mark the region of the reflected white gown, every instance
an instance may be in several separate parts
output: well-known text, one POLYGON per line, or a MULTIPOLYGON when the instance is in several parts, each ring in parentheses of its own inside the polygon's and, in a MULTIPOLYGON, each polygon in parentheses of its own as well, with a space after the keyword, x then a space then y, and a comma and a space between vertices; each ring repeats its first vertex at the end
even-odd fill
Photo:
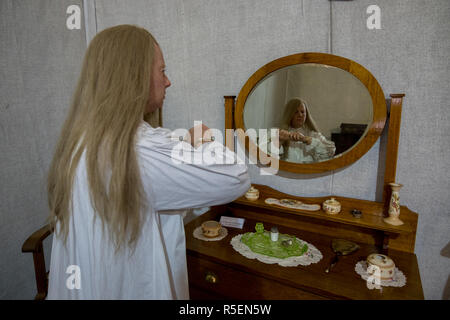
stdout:
POLYGON ((306 136, 310 136, 312 140, 310 145, 304 143, 300 141, 288 141, 281 152, 285 153, 282 157, 283 160, 291 162, 302 163, 306 163, 317 162, 327 160, 333 157, 336 149, 334 142, 328 140, 319 132, 302 127, 300 128, 289 128, 288 132, 298 132, 306 136))
MULTIPOLYGON (((143 183, 149 204, 142 227, 142 231, 134 253, 127 247, 116 255, 106 233, 102 233, 101 220, 96 219, 94 224, 94 211, 90 202, 84 154, 77 169, 73 189, 73 212, 71 216, 66 248, 59 237, 53 237, 49 279, 48 299, 189 299, 186 259, 185 237, 183 221, 184 209, 212 206, 230 202, 245 193, 251 185, 245 164, 176 164, 171 159, 172 148, 179 142, 170 140, 170 131, 162 128, 153 128, 144 121, 137 132, 137 154, 143 183), (70 276, 66 271, 70 265, 77 265, 80 271, 81 289, 69 289, 66 283, 70 276)), ((189 146, 190 153, 201 153, 203 148, 194 149, 189 146)), ((233 153, 224 147, 227 157, 234 157, 233 153)))

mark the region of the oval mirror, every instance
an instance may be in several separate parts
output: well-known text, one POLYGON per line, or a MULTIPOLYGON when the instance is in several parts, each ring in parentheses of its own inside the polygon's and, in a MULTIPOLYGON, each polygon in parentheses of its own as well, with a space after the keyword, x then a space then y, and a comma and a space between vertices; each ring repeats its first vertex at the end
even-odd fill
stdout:
POLYGON ((386 120, 386 105, 383 92, 377 81, 369 71, 355 62, 345 58, 323 53, 302 53, 281 58, 267 64, 252 75, 242 89, 236 102, 235 125, 245 131, 254 130, 255 134, 250 136, 246 148, 252 150, 249 146, 257 146, 258 153, 278 161, 280 170, 302 173, 314 173, 337 169, 355 162, 371 148, 381 133, 386 120))

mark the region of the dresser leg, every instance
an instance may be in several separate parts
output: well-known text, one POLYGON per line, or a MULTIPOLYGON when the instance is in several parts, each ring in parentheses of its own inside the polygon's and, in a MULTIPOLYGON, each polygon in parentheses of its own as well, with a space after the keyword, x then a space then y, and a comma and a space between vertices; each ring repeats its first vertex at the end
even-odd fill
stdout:
POLYGON ((384 233, 383 238, 382 244, 380 252, 382 254, 387 255, 387 254, 389 247, 389 235, 388 233, 384 233))

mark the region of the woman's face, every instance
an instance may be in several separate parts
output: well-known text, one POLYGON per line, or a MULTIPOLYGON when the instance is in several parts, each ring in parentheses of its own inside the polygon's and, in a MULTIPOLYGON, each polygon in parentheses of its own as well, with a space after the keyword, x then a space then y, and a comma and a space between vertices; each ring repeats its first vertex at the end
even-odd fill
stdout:
POLYGON ((306 119, 306 109, 302 103, 299 107, 298 105, 296 112, 293 115, 291 119, 291 124, 290 122, 291 127, 296 128, 302 127, 306 119))
POLYGON ((165 96, 166 88, 168 88, 171 84, 165 73, 165 63, 162 52, 159 46, 155 45, 154 61, 153 62, 151 79, 150 86, 150 97, 149 102, 147 108, 147 112, 153 112, 158 109, 162 107, 165 96))

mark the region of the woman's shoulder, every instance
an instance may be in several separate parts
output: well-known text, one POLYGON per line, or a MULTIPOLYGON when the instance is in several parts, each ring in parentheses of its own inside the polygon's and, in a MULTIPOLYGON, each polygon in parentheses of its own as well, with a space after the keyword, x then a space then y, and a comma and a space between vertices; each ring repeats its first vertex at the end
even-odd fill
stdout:
POLYGON ((172 137, 171 130, 165 128, 159 127, 154 128, 151 125, 144 121, 142 121, 138 128, 136 133, 137 137, 136 142, 139 145, 144 145, 149 143, 154 144, 164 144, 172 142, 172 137))
POLYGON ((312 130, 310 131, 310 135, 311 137, 320 138, 324 136, 320 133, 320 132, 312 130))

